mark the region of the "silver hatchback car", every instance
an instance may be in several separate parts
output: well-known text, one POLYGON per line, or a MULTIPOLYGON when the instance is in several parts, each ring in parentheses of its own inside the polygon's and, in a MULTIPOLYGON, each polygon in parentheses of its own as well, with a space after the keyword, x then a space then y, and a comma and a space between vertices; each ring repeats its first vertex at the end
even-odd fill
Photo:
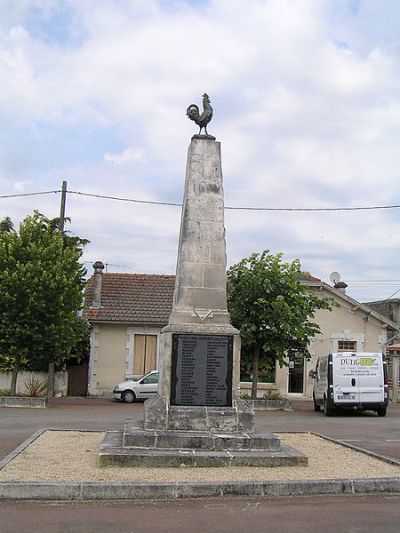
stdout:
POLYGON ((138 399, 147 399, 158 393, 158 371, 152 371, 137 380, 128 380, 117 385, 116 386, 113 391, 113 399, 128 403, 132 403, 138 399))

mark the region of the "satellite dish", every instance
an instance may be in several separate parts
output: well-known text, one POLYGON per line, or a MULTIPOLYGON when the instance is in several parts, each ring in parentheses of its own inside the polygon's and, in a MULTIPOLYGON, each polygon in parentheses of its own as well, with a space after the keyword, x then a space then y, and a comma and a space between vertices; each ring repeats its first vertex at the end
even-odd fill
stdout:
POLYGON ((341 279, 341 277, 339 273, 337 272, 332 272, 330 275, 330 280, 333 284, 337 284, 341 279))

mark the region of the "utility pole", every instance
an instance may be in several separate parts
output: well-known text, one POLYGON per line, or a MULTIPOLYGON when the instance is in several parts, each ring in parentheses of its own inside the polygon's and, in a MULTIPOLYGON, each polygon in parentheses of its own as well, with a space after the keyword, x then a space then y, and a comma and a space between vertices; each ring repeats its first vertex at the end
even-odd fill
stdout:
MULTIPOLYGON (((67 181, 62 181, 61 199, 59 225, 60 234, 62 235, 64 233, 65 213, 66 201, 67 185, 67 181)), ((50 398, 54 396, 55 367, 54 361, 49 361, 48 370, 47 397, 50 398)))
POLYGON ((60 215, 60 221, 59 223, 60 233, 64 233, 65 212, 66 201, 67 185, 67 181, 63 181, 62 186, 61 196, 60 215))

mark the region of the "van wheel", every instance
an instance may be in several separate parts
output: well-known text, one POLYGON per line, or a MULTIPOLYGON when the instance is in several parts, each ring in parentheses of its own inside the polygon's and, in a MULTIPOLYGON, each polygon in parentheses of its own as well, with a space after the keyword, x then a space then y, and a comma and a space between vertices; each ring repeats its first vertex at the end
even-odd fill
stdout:
POLYGON ((126 403, 132 403, 136 400, 136 396, 134 392, 129 390, 126 390, 122 395, 122 400, 126 403))
POLYGON ((321 407, 320 405, 316 403, 315 396, 313 395, 314 410, 315 412, 319 412, 321 411, 321 407))
POLYGON ((326 397, 324 397, 324 403, 323 408, 324 406, 324 412, 326 416, 332 416, 333 412, 333 410, 332 408, 328 406, 326 397))
POLYGON ((378 408, 377 410, 377 414, 379 417, 383 417, 386 416, 387 412, 387 408, 385 407, 381 407, 383 408, 378 408))

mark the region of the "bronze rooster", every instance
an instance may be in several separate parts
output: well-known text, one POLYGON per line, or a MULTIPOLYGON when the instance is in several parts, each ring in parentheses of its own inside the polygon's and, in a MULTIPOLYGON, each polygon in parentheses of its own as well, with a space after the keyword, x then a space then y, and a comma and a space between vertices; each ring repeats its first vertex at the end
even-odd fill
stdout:
POLYGON ((210 104, 210 100, 208 94, 203 94, 203 111, 200 116, 199 107, 195 104, 191 104, 187 109, 186 113, 189 119, 194 121, 200 128, 199 134, 200 136, 203 127, 206 135, 209 135, 207 131, 207 124, 211 121, 213 114, 213 110, 210 104))

